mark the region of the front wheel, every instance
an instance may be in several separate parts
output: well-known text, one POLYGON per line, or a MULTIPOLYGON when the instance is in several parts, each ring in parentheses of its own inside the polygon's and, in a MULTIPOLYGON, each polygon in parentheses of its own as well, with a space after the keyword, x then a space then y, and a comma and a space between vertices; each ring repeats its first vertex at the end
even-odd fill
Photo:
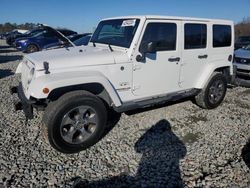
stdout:
POLYGON ((29 46, 28 44, 26 51, 27 53, 31 53, 39 51, 38 47, 36 45, 32 44, 30 44, 29 46))
POLYGON ((225 77, 222 73, 216 72, 211 76, 211 77, 208 83, 207 84, 200 93, 196 96, 195 97, 195 101, 197 105, 205 109, 213 109, 219 106, 222 102, 225 96, 227 88, 227 82, 225 77))
POLYGON ((102 135, 104 131, 106 124, 107 118, 107 114, 105 106, 101 100, 97 97, 89 92, 81 91, 75 91, 64 95, 55 102, 48 106, 45 113, 44 117, 45 127, 46 125, 48 139, 51 145, 57 150, 63 153, 76 153, 89 147, 93 145, 98 142, 102 135))

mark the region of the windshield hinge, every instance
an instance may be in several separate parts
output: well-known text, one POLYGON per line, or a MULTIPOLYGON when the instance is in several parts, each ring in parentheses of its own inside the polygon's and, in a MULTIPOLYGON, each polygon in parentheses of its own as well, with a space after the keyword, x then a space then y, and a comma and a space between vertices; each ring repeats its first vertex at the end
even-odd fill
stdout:
POLYGON ((44 71, 45 69, 45 74, 50 74, 49 69, 49 63, 45 61, 44 63, 43 61, 44 71))

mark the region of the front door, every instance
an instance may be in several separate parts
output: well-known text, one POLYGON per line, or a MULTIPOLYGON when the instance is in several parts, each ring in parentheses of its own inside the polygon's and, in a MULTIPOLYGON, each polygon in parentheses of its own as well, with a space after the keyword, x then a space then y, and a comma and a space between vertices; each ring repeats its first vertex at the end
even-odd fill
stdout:
POLYGON ((133 94, 137 96, 144 97, 149 97, 174 92, 179 90, 179 76, 181 60, 181 53, 180 49, 181 45, 180 37, 181 21, 163 21, 147 20, 139 44, 136 55, 141 54, 144 56, 143 60, 134 60, 133 79, 133 94), (156 44, 156 52, 152 53, 145 53, 141 51, 146 45, 153 42, 156 44))

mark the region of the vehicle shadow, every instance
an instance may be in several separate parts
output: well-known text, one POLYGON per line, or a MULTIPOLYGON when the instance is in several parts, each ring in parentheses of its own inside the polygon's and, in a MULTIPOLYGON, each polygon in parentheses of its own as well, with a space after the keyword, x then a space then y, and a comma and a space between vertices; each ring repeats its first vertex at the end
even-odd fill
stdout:
POLYGON ((19 50, 13 49, 3 49, 5 50, 0 49, 0 53, 6 53, 17 52, 19 50))
POLYGON ((134 147, 137 153, 142 153, 142 157, 137 170, 135 177, 126 174, 122 174, 118 176, 106 178, 96 181, 90 181, 80 178, 80 176, 73 178, 74 181, 73 186, 74 188, 97 187, 171 187, 175 188, 184 187, 183 181, 182 180, 179 165, 180 159, 184 158, 186 154, 186 148, 184 144, 171 130, 170 123, 166 120, 161 120, 150 128, 146 133, 135 143, 134 147))
POLYGON ((119 121, 121 116, 121 113, 118 113, 113 110, 109 109, 111 110, 108 110, 108 112, 107 125, 101 138, 100 139, 100 140, 106 136, 115 126, 119 121))
POLYGON ((242 151, 241 156, 243 160, 250 170, 250 137, 248 141, 246 144, 243 148, 242 151))
POLYGON ((0 79, 13 75, 14 75, 14 71, 13 73, 12 70, 8 69, 2 70, 1 68, 0 70, 0 79))
POLYGON ((0 65, 2 63, 6 63, 10 61, 14 61, 21 60, 23 56, 21 55, 13 55, 9 56, 3 55, 5 56, 0 55, 0 65))
POLYGON ((13 48, 10 46, 6 46, 8 45, 1 46, 0 44, 0 49, 13 48))

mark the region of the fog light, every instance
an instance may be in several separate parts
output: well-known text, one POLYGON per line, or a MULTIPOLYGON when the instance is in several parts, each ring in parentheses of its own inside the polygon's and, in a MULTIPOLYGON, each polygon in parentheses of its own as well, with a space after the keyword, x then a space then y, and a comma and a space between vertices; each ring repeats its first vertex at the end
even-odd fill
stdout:
POLYGON ((44 94, 48 94, 49 93, 49 89, 47 88, 43 88, 43 92, 44 94))

